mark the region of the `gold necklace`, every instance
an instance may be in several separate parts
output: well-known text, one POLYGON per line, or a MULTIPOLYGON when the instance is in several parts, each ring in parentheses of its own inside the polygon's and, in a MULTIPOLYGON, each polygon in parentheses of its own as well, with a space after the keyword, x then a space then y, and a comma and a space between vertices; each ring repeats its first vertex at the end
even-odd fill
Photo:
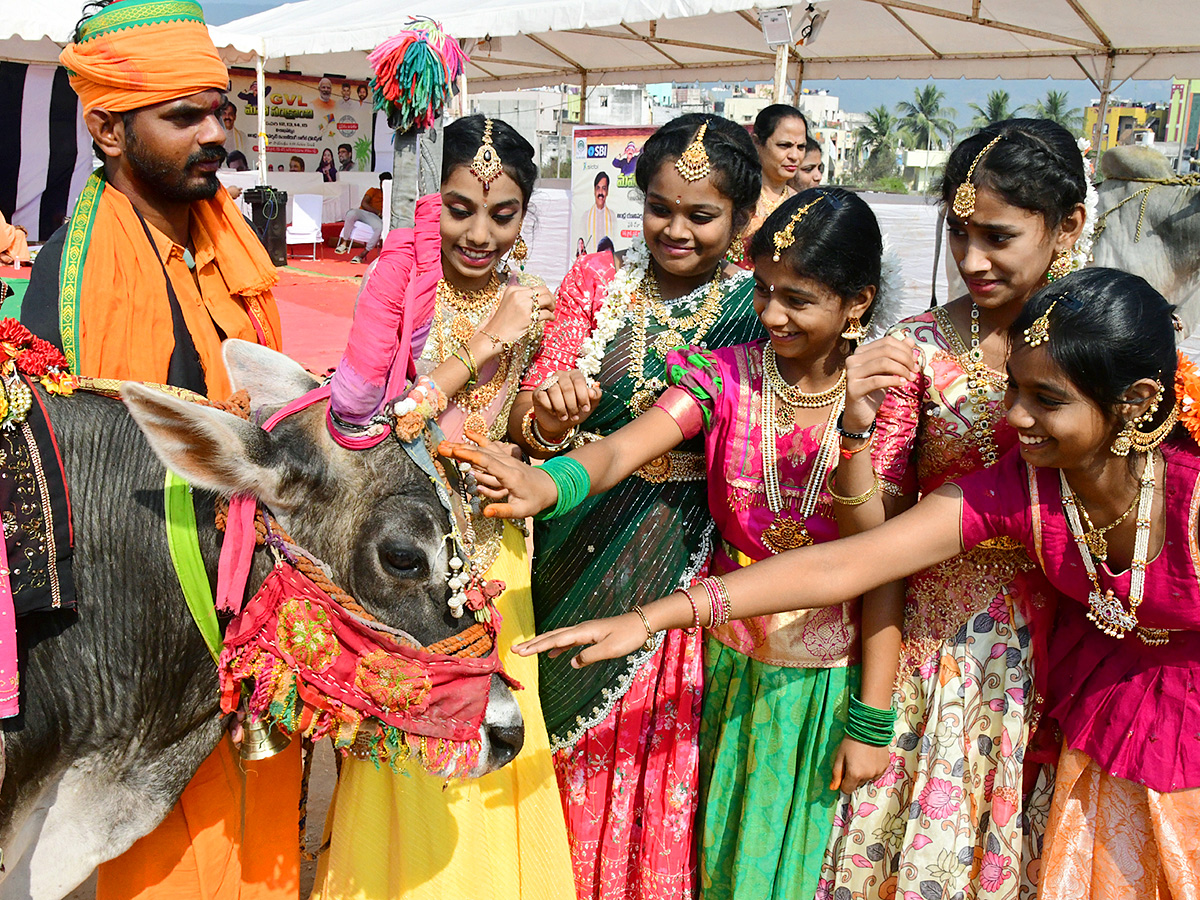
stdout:
POLYGON ((832 403, 839 395, 844 394, 847 381, 847 374, 844 368, 840 372, 837 382, 827 390, 815 393, 806 393, 797 386, 788 384, 779 373, 777 365, 776 355, 772 345, 767 343, 763 351, 764 379, 783 404, 793 409, 802 408, 822 408, 832 403))
POLYGON ((675 347, 699 343, 719 317, 721 312, 721 265, 717 265, 702 304, 692 314, 678 318, 674 317, 662 299, 657 279, 649 265, 632 299, 630 312, 631 330, 631 342, 629 376, 633 383, 633 391, 627 405, 636 418, 651 407, 666 384, 662 378, 646 378, 645 373, 649 320, 651 313, 664 329, 653 341, 653 350, 664 362, 668 352, 675 347), (695 329, 689 337, 684 332, 691 329, 695 329))
MULTIPOLYGON (((497 301, 500 282, 497 272, 494 268, 485 287, 472 291, 462 291, 443 278, 438 281, 435 304, 451 310, 449 331, 454 340, 461 344, 467 343, 474 334, 484 311, 491 305, 497 301)), ((444 358, 441 346, 438 354, 444 358)))
MULTIPOLYGON (((448 283, 444 278, 439 281, 435 299, 434 321, 436 330, 436 364, 440 365, 459 345, 467 343, 475 333, 480 323, 499 303, 502 287, 497 273, 493 271, 486 288, 464 293, 448 283)), ((464 428, 486 434, 489 429, 483 413, 495 400, 507 382, 516 352, 516 345, 502 351, 497 360, 497 370, 487 382, 470 388, 465 387, 454 395, 454 403, 465 413, 464 428)))
POLYGON ((974 414, 969 433, 974 435, 978 442, 985 467, 991 467, 998 461, 999 452, 995 442, 994 427, 999 417, 997 408, 991 401, 988 389, 1003 391, 1006 387, 1005 376, 988 368, 985 363, 980 343, 979 308, 972 302, 970 334, 970 349, 965 345, 944 307, 936 307, 933 312, 941 330, 951 345, 952 352, 962 368, 967 379, 967 396, 974 414))
POLYGON ((1108 525, 1098 528, 1093 524, 1089 514, 1083 504, 1076 504, 1081 518, 1084 531, 1083 539, 1093 557, 1101 561, 1107 561, 1108 546, 1105 535, 1128 518, 1138 503, 1139 497, 1135 496, 1127 508, 1118 518, 1108 525))
POLYGON ((813 539, 806 526, 807 519, 815 512, 822 485, 836 451, 837 437, 836 423, 844 408, 846 382, 844 369, 836 387, 819 395, 811 394, 805 397, 832 396, 818 406, 832 405, 798 514, 794 517, 784 514, 778 467, 776 400, 785 399, 778 387, 796 390, 781 379, 774 364, 773 349, 768 343, 763 352, 764 373, 774 370, 775 381, 764 375, 762 395, 761 434, 760 439, 765 490, 769 509, 774 515, 773 521, 761 534, 762 543, 774 554, 813 544, 813 539))
POLYGON ((788 198, 788 188, 786 184, 777 198, 773 200, 767 199, 767 189, 764 185, 760 192, 760 197, 756 208, 756 212, 762 219, 766 218, 788 198))
POLYGON ((1144 598, 1145 572, 1148 560, 1155 476, 1154 456, 1152 452, 1147 454, 1137 501, 1137 526, 1131 570, 1129 605, 1128 611, 1112 590, 1102 591, 1093 560, 1079 516, 1080 506, 1060 469, 1060 492, 1068 524, 1081 556, 1085 570, 1093 586, 1089 599, 1088 618, 1105 634, 1120 639, 1133 630, 1146 645, 1155 646, 1165 644, 1169 639, 1169 633, 1160 629, 1139 627, 1137 612, 1144 598))

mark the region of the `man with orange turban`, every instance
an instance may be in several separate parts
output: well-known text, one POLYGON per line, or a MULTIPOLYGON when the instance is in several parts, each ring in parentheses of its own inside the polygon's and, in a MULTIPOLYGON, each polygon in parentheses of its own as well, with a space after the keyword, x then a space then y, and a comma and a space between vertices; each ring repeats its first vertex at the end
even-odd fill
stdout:
MULTIPOLYGON (((173 384, 219 399, 231 392, 219 350, 223 338, 242 338, 280 349, 280 322, 271 289, 278 278, 266 252, 214 174, 225 158, 225 132, 217 116, 229 78, 206 29, 200 5, 190 0, 117 0, 83 21, 60 59, 81 102, 86 125, 103 164, 87 181, 68 223, 53 236, 36 261, 20 315, 27 327, 62 348, 75 374, 173 384)), ((242 763, 227 736, 203 764, 159 828, 133 843, 114 843, 113 852, 124 854, 100 867, 97 900, 294 900, 298 893, 299 855, 297 836, 300 773, 298 745, 269 760, 242 763)))

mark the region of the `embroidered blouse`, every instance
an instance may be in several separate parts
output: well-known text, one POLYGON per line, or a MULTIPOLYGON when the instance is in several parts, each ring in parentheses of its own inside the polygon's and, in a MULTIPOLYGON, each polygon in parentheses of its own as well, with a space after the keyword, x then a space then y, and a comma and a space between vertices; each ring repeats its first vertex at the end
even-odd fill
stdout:
MULTIPOLYGON (((712 350, 693 347, 668 353, 667 367, 669 386, 656 405, 676 419, 686 439, 703 433, 709 510, 724 541, 714 560, 714 570, 727 572, 772 555, 761 538, 776 516, 768 507, 763 467, 761 414, 763 383, 762 353, 765 341, 712 350)), ((772 665, 809 668, 838 667, 858 660, 858 602, 816 610, 797 611, 731 622, 710 632, 717 640, 755 659, 772 665)), ((822 424, 803 428, 787 427, 774 436, 783 509, 794 519, 801 508, 826 425, 822 424)), ((804 524, 816 543, 835 540, 839 533, 823 472, 816 511, 804 524)))
MULTIPOLYGON (((1104 770, 1161 792, 1200 788, 1200 551, 1197 546, 1197 517, 1200 510, 1200 449, 1188 439, 1163 444, 1166 533, 1162 550, 1146 567, 1144 600, 1137 612, 1141 626, 1171 630, 1165 646, 1148 646, 1132 633, 1120 639, 1103 634, 1087 617, 1090 583, 1064 512, 1057 470, 1028 467, 1014 450, 992 469, 963 480, 963 545, 970 548, 993 537, 1010 537, 1023 544, 1064 598, 1049 638, 1049 713, 1059 721, 1067 746, 1086 752, 1104 770)), ((1096 568, 1100 582, 1128 607, 1131 572, 1114 573, 1103 563, 1096 568)))

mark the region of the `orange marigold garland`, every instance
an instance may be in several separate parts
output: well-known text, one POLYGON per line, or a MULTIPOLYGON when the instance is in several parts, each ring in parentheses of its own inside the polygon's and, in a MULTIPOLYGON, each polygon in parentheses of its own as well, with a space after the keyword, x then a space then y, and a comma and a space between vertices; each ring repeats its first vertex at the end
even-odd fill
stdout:
POLYGON ((1196 442, 1200 444, 1200 370, 1192 360, 1179 352, 1175 381, 1176 396, 1180 422, 1196 442))

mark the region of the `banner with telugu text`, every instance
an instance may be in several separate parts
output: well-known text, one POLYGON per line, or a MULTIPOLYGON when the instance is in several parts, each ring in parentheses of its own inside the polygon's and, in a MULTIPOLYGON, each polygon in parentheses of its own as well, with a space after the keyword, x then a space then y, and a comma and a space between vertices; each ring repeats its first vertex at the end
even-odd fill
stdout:
MULTIPOLYGON (((367 82, 337 78, 333 79, 266 73, 266 110, 267 160, 269 170, 315 172, 372 171, 373 108, 367 82)), ((257 89, 255 72, 231 68, 231 89, 227 98, 236 105, 236 115, 226 141, 226 151, 240 150, 246 157, 250 168, 254 167, 258 151, 257 126, 257 89)))
POLYGON ((642 196, 635 183, 634 171, 645 140, 656 130, 652 127, 608 127, 578 126, 573 133, 571 257, 596 252, 607 237, 616 252, 626 250, 642 232, 642 196))

